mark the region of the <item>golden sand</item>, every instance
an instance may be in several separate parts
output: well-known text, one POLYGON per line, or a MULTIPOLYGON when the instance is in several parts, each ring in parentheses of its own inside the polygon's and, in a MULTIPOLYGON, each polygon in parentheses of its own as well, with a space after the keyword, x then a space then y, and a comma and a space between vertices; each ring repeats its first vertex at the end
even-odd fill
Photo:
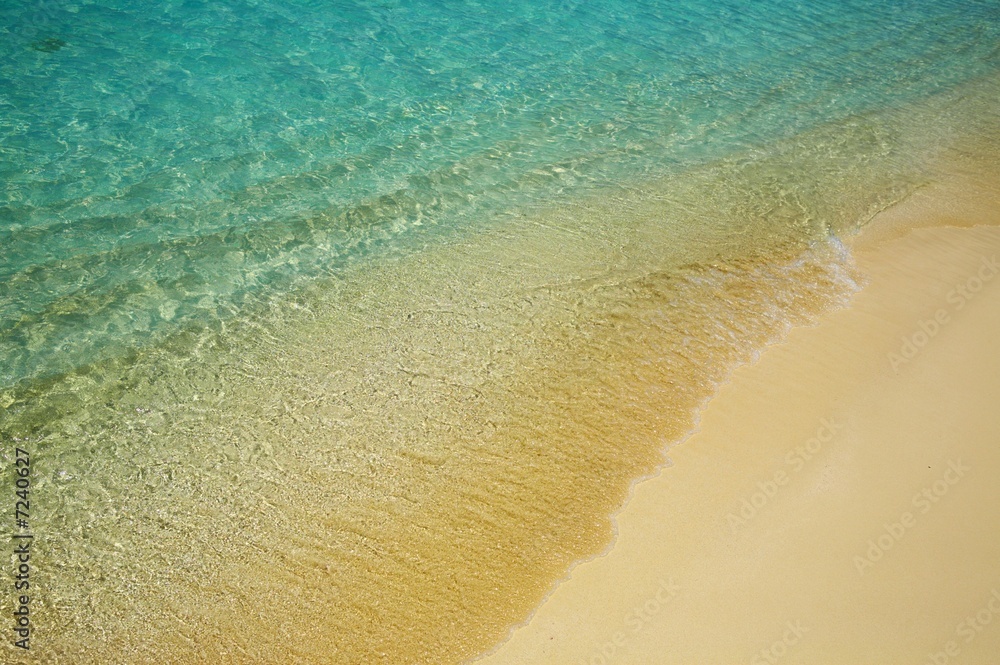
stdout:
POLYGON ((888 211, 852 243, 860 270, 870 282, 846 308, 823 315, 816 326, 796 329, 753 364, 739 369, 704 411, 697 434, 669 452, 673 465, 639 486, 617 519, 617 539, 606 555, 579 565, 511 639, 476 665, 532 664, 801 663, 993 663, 1000 650, 1000 421, 1000 354, 995 346, 1000 325, 1000 227, 934 227, 942 222, 999 223, 996 189, 976 190, 966 182, 963 190, 938 184, 888 211))

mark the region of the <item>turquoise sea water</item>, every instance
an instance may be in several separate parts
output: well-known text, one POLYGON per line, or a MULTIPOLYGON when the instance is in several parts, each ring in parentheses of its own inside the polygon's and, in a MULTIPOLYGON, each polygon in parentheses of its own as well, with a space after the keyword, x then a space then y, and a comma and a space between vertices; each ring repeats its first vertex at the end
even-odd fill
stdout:
POLYGON ((300 2, 7 2, 0 9, 0 187, 0 386, 56 374, 129 347, 148 344, 188 324, 204 326, 295 288, 299 282, 333 274, 356 257, 415 247, 450 228, 482 226, 504 210, 594 188, 645 180, 796 134, 823 123, 931 94, 996 69, 1000 60, 997 2, 564 2, 558 3, 300 2))
MULTIPOLYGON (((662 464, 664 451, 690 433, 698 410, 732 371, 789 328, 844 303, 862 282, 840 238, 919 187, 960 174, 1000 172, 1000 2, 439 2, 0 2, 0 460, 11 469, 16 445, 31 452, 32 612, 37 647, 28 655, 0 641, 0 661, 84 665, 160 663, 457 663, 484 652, 522 621, 575 562, 603 550, 631 483, 662 464)), ((0 501, 0 524, 14 524, 13 505, 0 501)), ((13 596, 0 592, 0 615, 11 616, 13 596)))

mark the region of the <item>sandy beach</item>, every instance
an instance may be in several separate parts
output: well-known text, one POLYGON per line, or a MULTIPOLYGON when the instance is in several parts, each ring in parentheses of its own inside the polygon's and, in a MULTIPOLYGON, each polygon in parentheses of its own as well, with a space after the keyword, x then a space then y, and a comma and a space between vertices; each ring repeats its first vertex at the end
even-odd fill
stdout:
POLYGON ((892 2, 694 0, 635 2, 242 1, 142 3, 93 0, 0 5, 0 444, 0 520, 8 531, 0 665, 572 665, 1000 662, 1000 352, 1000 0, 892 2))
POLYGON ((740 368, 706 407, 696 434, 668 452, 672 465, 639 484, 617 519, 618 538, 604 555, 576 566, 525 625, 477 665, 653 663, 988 663, 1000 652, 1000 438, 1000 356, 995 345, 1000 324, 1000 226, 996 190, 953 187, 946 183, 923 190, 878 217, 849 244, 868 284, 847 307, 824 315, 815 326, 793 329, 783 342, 766 349, 755 363, 740 368))

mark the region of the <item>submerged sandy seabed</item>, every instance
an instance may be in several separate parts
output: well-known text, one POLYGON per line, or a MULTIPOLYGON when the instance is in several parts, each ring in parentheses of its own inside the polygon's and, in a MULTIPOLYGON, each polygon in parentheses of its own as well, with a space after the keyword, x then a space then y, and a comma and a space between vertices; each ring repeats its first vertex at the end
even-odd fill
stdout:
POLYGON ((921 191, 881 215, 852 244, 858 266, 870 281, 846 308, 824 315, 817 326, 794 329, 782 343, 766 350, 755 364, 740 368, 704 411, 697 434, 669 452, 672 467, 638 486, 617 519, 618 537, 608 554, 577 566, 527 623, 477 665, 572 663, 987 663, 1000 653, 1000 515, 1000 356, 996 344, 1000 323, 1000 233, 1000 219, 997 195, 944 185, 921 191))
MULTIPOLYGON (((987 413, 997 394, 919 376, 953 345, 964 353, 975 343, 954 337, 990 329, 990 284, 960 309, 945 297, 1000 243, 983 231, 936 264, 922 250, 900 256, 912 275, 875 250, 858 249, 873 288, 816 329, 801 329, 726 387, 704 416, 703 433, 670 452, 676 468, 640 488, 620 520, 621 536, 608 557, 572 569, 613 540, 611 516, 627 499, 633 480, 656 471, 667 447, 689 437, 700 409, 732 372, 789 330, 848 303, 860 276, 839 237, 902 198, 910 208, 935 204, 926 219, 976 221, 1000 208, 987 200, 975 215, 926 186, 957 170, 941 160, 993 164, 995 83, 991 79, 908 111, 855 117, 636 187, 519 210, 413 251, 371 258, 266 307, 24 388, 0 391, 0 434, 32 449, 33 529, 46 544, 31 559, 46 581, 33 606, 39 645, 29 656, 4 646, 3 662, 137 665, 141 663, 454 663, 482 654, 539 607, 560 576, 573 576, 495 658, 516 662, 703 662, 749 658, 794 628, 795 648, 848 647, 856 637, 866 658, 920 636, 946 643, 958 613, 918 594, 955 586, 955 576, 942 577, 937 551, 915 545, 947 511, 942 498, 863 576, 854 563, 910 505, 910 496, 940 479, 952 461, 973 465, 946 499, 989 485, 989 459, 972 445, 974 417, 949 425, 955 399, 969 415, 987 413), (887 355, 939 308, 953 308, 924 350, 891 373, 887 355), (908 548, 930 571, 908 568, 899 585, 914 595, 899 603, 887 576, 908 548), (907 415, 934 413, 902 400, 908 390, 941 411, 931 428, 907 415), (876 602, 912 609, 928 626, 903 623, 876 602), (827 439, 800 464, 784 457, 814 437, 827 439), (743 499, 759 504, 748 518, 739 517, 743 499)), ((991 588, 974 564, 951 566, 967 578, 962 603, 991 588)), ((989 357, 964 356, 988 378, 989 357)), ((2 595, 0 613, 13 611, 10 595, 2 595)))

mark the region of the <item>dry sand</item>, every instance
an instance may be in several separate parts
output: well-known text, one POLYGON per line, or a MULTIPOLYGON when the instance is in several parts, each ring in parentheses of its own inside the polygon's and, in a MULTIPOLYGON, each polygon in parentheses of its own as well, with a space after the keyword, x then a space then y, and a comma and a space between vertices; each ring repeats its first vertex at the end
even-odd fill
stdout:
POLYGON ((639 485, 617 519, 618 537, 606 555, 578 565, 526 624, 476 665, 612 663, 993 663, 1000 653, 1000 279, 1000 227, 967 225, 1000 223, 998 197, 938 185, 885 212, 851 243, 860 269, 871 280, 847 308, 824 315, 817 326, 793 329, 784 342, 767 349, 756 363, 739 369, 704 411, 698 433, 669 452, 673 466, 639 485))

